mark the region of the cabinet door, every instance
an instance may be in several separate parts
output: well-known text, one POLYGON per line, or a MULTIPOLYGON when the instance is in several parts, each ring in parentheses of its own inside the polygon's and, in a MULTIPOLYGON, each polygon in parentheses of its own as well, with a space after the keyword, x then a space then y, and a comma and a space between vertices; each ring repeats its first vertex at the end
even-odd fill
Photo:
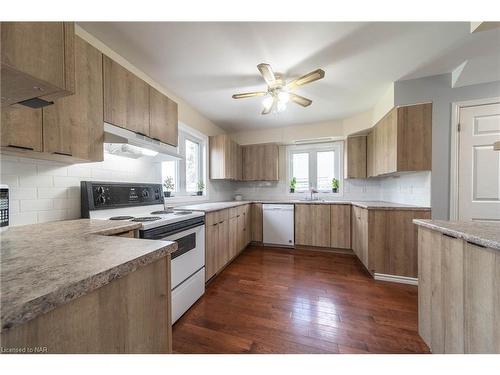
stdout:
POLYGON ((218 238, 217 261, 217 272, 221 270, 228 263, 230 259, 229 232, 229 218, 225 218, 218 222, 218 238))
POLYGON ((367 177, 371 177, 375 176, 375 156, 376 158, 374 147, 374 131, 372 130, 367 136, 366 142, 367 154, 367 177))
POLYGON ((238 236, 238 252, 240 252, 244 249, 245 245, 245 218, 241 209, 238 212, 237 216, 238 236))
POLYGON ((354 137, 349 137, 346 139, 345 146, 344 175, 346 179, 353 178, 366 178, 367 168, 367 157, 366 136, 356 136, 354 137))
POLYGON ((18 105, 8 107, 3 107, 1 113, 1 146, 16 149, 23 149, 42 152, 42 109, 34 109, 18 105))
POLYGON ((217 271, 217 252, 219 244, 218 226, 217 213, 206 213, 206 223, 205 228, 206 232, 205 259, 205 269, 206 281, 213 277, 217 271))
POLYGON ((109 123, 132 131, 140 134, 149 135, 149 85, 116 62, 107 57, 103 56, 104 98, 104 120, 109 123))
POLYGON ((330 206, 322 204, 299 204, 295 206, 295 242, 300 245, 323 247, 330 247, 331 236, 330 233, 330 206))
POLYGON ((70 155, 76 158, 94 161, 103 161, 103 103, 102 60, 102 53, 81 38, 75 37, 75 63, 76 81, 75 94, 70 96, 59 99, 53 105, 43 108, 43 134, 44 152, 57 154, 70 155))
POLYGON ((239 252, 238 243, 238 221, 236 216, 229 218, 229 259, 233 259, 238 253, 239 252))
POLYGON ((351 248, 351 205, 331 205, 330 208, 331 239, 330 243, 330 247, 335 248, 344 248, 348 249, 351 248))
POLYGON ((365 267, 369 270, 368 263, 369 259, 368 254, 368 210, 357 207, 352 207, 352 224, 353 222, 352 231, 352 244, 353 250, 365 267))
POLYGON ((464 265, 464 271, 465 279, 464 283, 465 293, 464 297, 465 311, 465 353, 500 353, 500 252, 494 249, 481 247, 470 243, 466 243, 464 265))
POLYGON ((259 144, 257 145, 249 145, 243 146, 243 180, 252 181, 277 181, 279 178, 278 168, 279 160, 279 147, 275 144, 259 144))
POLYGON ((54 22, 1 22, 1 29, 2 94, 2 105, 9 105, 20 101, 37 97, 42 97, 50 100, 58 97, 72 94, 74 87, 74 23, 54 22))
POLYGON ((177 103, 167 97, 152 87, 149 87, 150 97, 149 101, 150 107, 150 122, 149 133, 150 137, 160 141, 174 146, 178 146, 178 112, 177 103))
POLYGON ((247 204, 243 206, 244 226, 244 248, 250 243, 251 239, 251 216, 250 205, 247 204))
POLYGON ((262 203, 252 203, 251 206, 251 211, 250 215, 251 219, 251 241, 259 242, 263 242, 263 218, 262 203))

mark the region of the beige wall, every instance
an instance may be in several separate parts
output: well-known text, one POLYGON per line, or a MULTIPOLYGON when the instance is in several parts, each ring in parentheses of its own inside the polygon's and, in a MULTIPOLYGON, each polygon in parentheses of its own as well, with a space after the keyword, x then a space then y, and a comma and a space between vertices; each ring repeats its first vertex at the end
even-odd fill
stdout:
POLYGON ((178 103, 178 111, 179 121, 207 135, 214 135, 224 133, 226 132, 224 130, 206 118, 183 100, 167 89, 156 82, 145 73, 137 68, 120 55, 111 49, 97 38, 90 34, 79 26, 75 25, 76 34, 106 55, 113 59, 142 79, 153 87, 178 103))
POLYGON ((376 103, 372 110, 372 126, 376 124, 387 112, 394 107, 395 100, 394 87, 394 83, 391 83, 382 97, 376 103))
POLYGON ((339 139, 343 139, 343 130, 342 121, 328 121, 330 122, 307 124, 275 128, 259 129, 232 133, 231 138, 240 144, 248 144, 274 142, 287 144, 297 140, 312 139, 328 137, 333 137, 339 139))

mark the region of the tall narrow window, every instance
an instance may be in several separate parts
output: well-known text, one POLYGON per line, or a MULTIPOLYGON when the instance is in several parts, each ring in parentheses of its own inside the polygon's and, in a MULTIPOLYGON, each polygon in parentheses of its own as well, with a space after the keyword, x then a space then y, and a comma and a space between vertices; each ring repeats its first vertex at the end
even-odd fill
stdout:
POLYGON ((200 179, 200 157, 199 159, 200 151, 200 147, 199 143, 194 142, 187 138, 185 142, 186 156, 186 192, 193 192, 197 191, 197 184, 200 179))
POLYGON ((296 186, 296 191, 303 191, 309 189, 309 153, 293 153, 292 162, 292 173, 293 177, 295 177, 297 181, 296 186))
POLYGON ((335 159, 335 155, 334 151, 317 151, 317 189, 320 191, 328 191, 331 187, 331 183, 334 176, 335 159))

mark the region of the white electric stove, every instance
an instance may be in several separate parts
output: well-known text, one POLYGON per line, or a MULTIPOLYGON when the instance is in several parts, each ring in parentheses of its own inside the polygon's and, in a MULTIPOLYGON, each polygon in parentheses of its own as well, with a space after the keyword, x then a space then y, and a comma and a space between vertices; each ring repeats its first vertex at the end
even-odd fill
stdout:
POLYGON ((94 219, 139 222, 142 226, 138 232, 141 239, 176 241, 178 245, 178 250, 172 254, 171 275, 172 299, 172 324, 181 316, 204 294, 205 286, 205 240, 204 213, 184 210, 165 210, 162 188, 162 184, 81 181, 81 203, 82 217, 94 219))

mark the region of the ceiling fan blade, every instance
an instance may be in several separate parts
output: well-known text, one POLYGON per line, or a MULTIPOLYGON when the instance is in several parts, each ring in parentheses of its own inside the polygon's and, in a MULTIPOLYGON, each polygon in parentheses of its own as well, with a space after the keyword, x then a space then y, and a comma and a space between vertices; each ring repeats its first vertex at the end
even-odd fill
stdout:
POLYGON ((287 88, 291 89, 300 86, 310 83, 323 78, 325 76, 325 72, 321 69, 317 69, 292 81, 287 84, 287 88))
POLYGON ((247 98, 252 97, 264 96, 268 93, 266 92, 250 92, 248 93, 244 93, 236 94, 232 95, 232 98, 235 99, 247 98))
POLYGON ((263 63, 256 65, 267 84, 270 85, 276 80, 276 77, 270 65, 268 64, 263 63))
POLYGON ((289 93, 290 97, 290 100, 304 107, 305 107, 309 106, 312 102, 312 100, 306 98, 301 96, 294 93, 289 93))
POLYGON ((264 115, 271 113, 275 107, 276 107, 278 102, 278 98, 277 96, 273 96, 273 99, 270 105, 265 105, 263 110, 261 114, 264 115))

